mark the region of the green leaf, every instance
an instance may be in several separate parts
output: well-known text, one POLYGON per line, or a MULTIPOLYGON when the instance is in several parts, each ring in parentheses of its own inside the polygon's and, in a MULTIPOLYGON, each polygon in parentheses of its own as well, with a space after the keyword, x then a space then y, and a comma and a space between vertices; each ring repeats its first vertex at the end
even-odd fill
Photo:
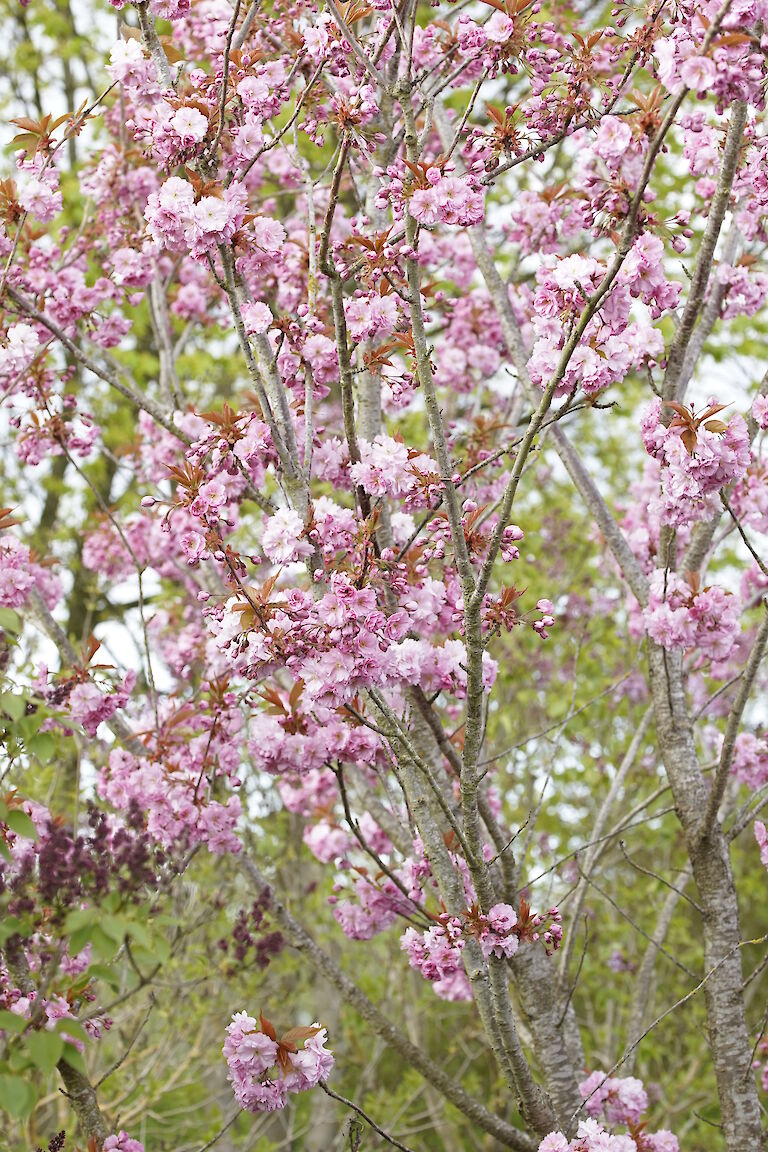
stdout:
POLYGON ((100 964, 92 964, 88 970, 88 975, 90 979, 98 979, 104 981, 114 990, 120 988, 120 977, 118 972, 111 966, 100 964))
POLYGON ((5 942, 9 937, 17 934, 21 935, 25 935, 25 922, 18 917, 12 916, 4 916, 0 921, 0 943, 5 942))
POLYGON ((155 939, 155 947, 158 958, 161 963, 165 964, 170 960, 172 952, 170 944, 164 937, 156 936, 155 939))
POLYGON ((158 957, 153 949, 149 950, 135 943, 131 948, 132 956, 136 964, 142 971, 146 971, 155 967, 158 963, 158 957))
POLYGON ((28 815, 20 809, 10 809, 5 818, 5 822, 11 830, 20 836, 35 840, 37 839, 37 834, 34 823, 28 815))
POLYGON ((70 934, 70 945, 69 950, 72 955, 77 955, 92 940, 92 925, 87 925, 70 934))
POLYGON ((131 922, 126 925, 126 929, 129 935, 139 944, 150 951, 154 949, 157 943, 157 936, 148 931, 145 925, 135 922, 131 922))
MULTIPOLYGON (((99 924, 107 934, 120 943, 129 935, 136 950, 137 960, 140 954, 154 965, 158 962, 165 963, 170 959, 171 953, 170 946, 162 932, 158 931, 159 917, 148 926, 139 919, 129 919, 124 916, 101 916, 99 920, 99 924)), ((133 915, 142 916, 142 909, 137 909, 133 915)), ((175 923, 171 919, 168 923, 175 923)))
POLYGON ((36 1101, 36 1093, 29 1081, 15 1076, 0 1075, 0 1109, 17 1118, 23 1118, 31 1113, 36 1101))
POLYGON ((47 1074, 53 1070, 63 1054, 64 1042, 62 1036, 54 1032, 44 1031, 30 1033, 26 1038, 25 1045, 34 1064, 43 1072, 47 1074))
POLYGON ((24 1031, 27 1025, 27 1020, 24 1018, 6 1010, 0 1010, 0 1030, 7 1032, 18 1034, 24 1031))
POLYGON ((65 1043, 62 1055, 62 1059, 73 1068, 78 1071, 87 1076, 87 1071, 84 1059, 79 1050, 71 1044, 65 1043))
POLYGON ((5 1071, 12 1073, 20 1073, 26 1076, 29 1074, 30 1064, 30 1060, 25 1048, 22 1044, 11 1045, 7 1058, 5 1071))
POLYGON ((89 1036, 83 1024, 76 1020, 69 1018, 61 1018, 55 1022, 53 1031, 59 1034, 63 1034, 86 1043, 89 1041, 89 1036))
MULTIPOLYGON (((108 961, 112 960, 119 948, 121 942, 113 940, 98 924, 94 924, 90 930, 90 941, 92 945, 95 959, 101 961, 108 961)), ((75 936, 72 937, 72 944, 74 949, 75 936)))
POLYGON ((19 721, 24 714, 26 706, 25 699, 21 696, 8 692, 0 693, 0 710, 15 721, 19 721))
POLYGON ((21 630, 21 620, 17 613, 11 609, 6 607, 0 607, 0 630, 14 634, 18 634, 21 630))
POLYGON ((122 897, 118 891, 113 891, 108 893, 106 897, 101 902, 100 906, 105 912, 112 913, 117 913, 120 907, 122 901, 122 897))
POLYGON ((88 987, 92 979, 91 974, 87 971, 74 978, 67 995, 70 1002, 81 997, 83 993, 88 987))
POLYGON ((41 733, 34 736, 25 743, 26 750, 29 754, 34 755, 42 764, 48 762, 52 757, 56 748, 56 741, 50 733, 41 733))
POLYGON ((17 722, 17 729, 27 746, 30 740, 34 738, 46 717, 38 708, 33 712, 25 713, 21 719, 17 722))
POLYGON ((101 929, 113 940, 120 945, 124 940, 129 927, 125 920, 121 917, 107 914, 102 914, 99 918, 98 922, 101 929))
POLYGON ((97 908, 89 907, 88 908, 76 909, 72 911, 67 915, 64 926, 65 932, 71 934, 87 927, 91 927, 99 918, 99 911, 97 908))

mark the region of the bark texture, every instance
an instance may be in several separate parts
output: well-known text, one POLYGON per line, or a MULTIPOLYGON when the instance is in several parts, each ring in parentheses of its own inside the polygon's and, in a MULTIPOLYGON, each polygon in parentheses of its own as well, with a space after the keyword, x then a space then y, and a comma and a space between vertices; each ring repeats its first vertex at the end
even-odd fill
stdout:
POLYGON ((709 1039, 721 1110, 727 1152, 757 1152, 765 1148, 756 1083, 751 1071, 751 1047, 745 1013, 738 903, 727 842, 717 819, 702 838, 702 825, 706 817, 708 789, 699 763, 687 706, 681 653, 662 649, 649 641, 649 664, 659 746, 684 834, 702 911, 705 973, 713 972, 704 987, 707 1011, 709 1039))

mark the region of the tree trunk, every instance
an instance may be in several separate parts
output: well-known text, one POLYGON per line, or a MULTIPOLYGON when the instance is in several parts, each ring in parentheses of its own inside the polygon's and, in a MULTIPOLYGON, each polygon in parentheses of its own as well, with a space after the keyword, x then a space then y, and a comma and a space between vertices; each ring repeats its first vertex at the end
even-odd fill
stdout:
POLYGON ((676 810, 684 831, 703 916, 705 994, 710 1047, 714 1065, 727 1152, 762 1152, 765 1146, 755 1079, 751 1070, 751 1049, 745 1014, 738 905, 728 847, 717 819, 708 834, 702 837, 702 821, 707 807, 708 789, 698 761, 686 700, 681 652, 666 651, 648 641, 650 674, 660 751, 673 793, 676 810))

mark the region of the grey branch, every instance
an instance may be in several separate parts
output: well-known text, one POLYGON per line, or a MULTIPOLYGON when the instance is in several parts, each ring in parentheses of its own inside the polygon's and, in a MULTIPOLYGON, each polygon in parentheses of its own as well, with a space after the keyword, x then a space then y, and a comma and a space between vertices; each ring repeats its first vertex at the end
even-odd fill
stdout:
POLYGON ((145 45, 149 51, 157 71, 158 78, 165 88, 172 88, 172 78, 169 63, 155 28, 153 19, 150 13, 148 0, 141 0, 135 4, 145 45))
POLYGON ((768 603, 764 603, 763 619, 759 628, 740 682, 738 693, 729 712, 721 755, 700 832, 702 838, 707 835, 717 817, 723 797, 733 761, 736 741, 745 709, 768 644, 768 603))
MULTIPOLYGON (((699 251, 687 301, 668 356, 663 389, 665 400, 679 399, 687 383, 686 374, 682 371, 686 354, 704 299, 712 268, 715 250, 730 196, 731 189, 736 171, 747 114, 747 104, 738 100, 733 106, 724 151, 723 161, 699 251)), ((688 364, 689 374, 695 365, 688 364)))

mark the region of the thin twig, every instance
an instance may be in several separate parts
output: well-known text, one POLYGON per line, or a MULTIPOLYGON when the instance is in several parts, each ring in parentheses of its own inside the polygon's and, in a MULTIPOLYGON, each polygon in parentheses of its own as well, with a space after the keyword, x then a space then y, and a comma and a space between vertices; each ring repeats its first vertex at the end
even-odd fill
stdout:
POLYGON ((401 1152, 414 1152, 383 1129, 361 1108, 356 1104, 330 1089, 324 1081, 319 1081, 318 1086, 330 1097, 348 1107, 361 1116, 370 1127, 386 1141, 401 1152))
POLYGON ((198 1152, 207 1152, 232 1126, 244 1110, 242 1108, 237 1110, 213 1138, 204 1145, 198 1152))
POLYGON ((114 1073, 124 1063, 137 1041, 148 1021, 155 1004, 154 994, 150 993, 148 1006, 145 1014, 135 1031, 125 1050, 119 1058, 108 1068, 94 1085, 94 1089, 98 1089, 104 1081, 114 1073))
POLYGON ((365 70, 382 90, 388 90, 386 80, 367 55, 333 0, 326 0, 333 17, 355 57, 365 70))
POLYGON ((658 881, 687 901, 700 915, 704 915, 703 910, 699 904, 686 894, 684 890, 677 887, 658 873, 650 869, 643 867, 630 857, 627 851, 623 840, 619 840, 618 846, 624 858, 630 866, 639 872, 652 878, 658 881))
MULTIPOLYGON (((590 886, 594 888, 632 927, 677 967, 691 977, 696 979, 695 973, 657 942, 638 924, 632 918, 590 875, 585 878, 590 886)), ((581 875, 585 874, 580 869, 581 875)))
POLYGON ((249 8, 241 27, 233 39, 232 46, 232 50, 239 50, 243 45, 261 5, 262 0, 253 0, 249 8))
MULTIPOLYGON (((698 983, 682 997, 660 1014, 626 1050, 620 1058, 606 1074, 606 1079, 613 1077, 626 1061, 630 1055, 650 1033, 672 1013, 695 996, 726 961, 742 948, 749 945, 758 945, 764 943, 768 940, 768 934, 758 938, 740 941, 715 963, 698 983)), ((588 1102, 600 1087, 599 1083, 592 1092, 585 1098, 580 1106, 570 1118, 568 1127, 570 1131, 575 1121, 586 1106, 588 1102)))
POLYGON ((211 161, 215 163, 215 159, 224 129, 227 96, 228 92, 230 50, 231 51, 236 23, 239 15, 241 0, 236 0, 227 33, 223 55, 221 93, 219 108, 219 121, 216 135, 210 150, 211 161))

